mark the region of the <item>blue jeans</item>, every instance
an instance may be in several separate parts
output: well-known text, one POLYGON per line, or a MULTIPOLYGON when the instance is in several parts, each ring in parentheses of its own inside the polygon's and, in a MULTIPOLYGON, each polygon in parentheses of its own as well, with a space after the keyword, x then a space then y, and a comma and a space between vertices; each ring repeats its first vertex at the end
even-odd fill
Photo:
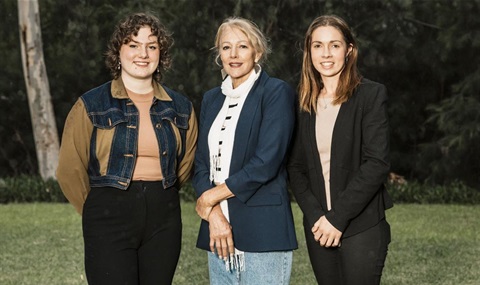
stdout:
POLYGON ((251 285, 274 284, 278 285, 285 284, 289 284, 292 266, 293 255, 293 251, 283 251, 279 252, 263 252, 259 253, 245 252, 245 271, 241 271, 238 276, 236 270, 226 271, 225 262, 216 255, 208 251, 209 275, 211 285, 251 285))

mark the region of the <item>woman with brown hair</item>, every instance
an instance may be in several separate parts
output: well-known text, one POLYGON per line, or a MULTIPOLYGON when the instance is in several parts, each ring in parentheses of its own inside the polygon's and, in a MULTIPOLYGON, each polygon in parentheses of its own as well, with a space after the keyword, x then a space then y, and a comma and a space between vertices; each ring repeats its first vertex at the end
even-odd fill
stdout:
POLYGON ((156 17, 150 14, 139 13, 130 15, 117 24, 108 47, 106 62, 114 79, 83 94, 73 107, 65 123, 57 175, 58 181, 65 195, 82 216, 85 253, 85 267, 88 284, 171 284, 180 253, 182 225, 178 190, 190 175, 193 163, 197 133, 196 117, 191 102, 185 97, 161 84, 162 71, 168 68, 171 62, 169 50, 173 42, 169 33, 156 17))
POLYGON ((301 81, 299 87, 299 112, 295 140, 288 166, 291 188, 304 215, 304 228, 309 255, 318 284, 339 285, 368 285, 379 284, 390 240, 390 228, 385 218, 385 209, 393 206, 384 186, 390 168, 389 155, 389 128, 387 114, 387 93, 384 85, 362 78, 357 69, 358 47, 350 29, 344 20, 336 16, 328 15, 316 18, 307 30, 305 38, 301 81))

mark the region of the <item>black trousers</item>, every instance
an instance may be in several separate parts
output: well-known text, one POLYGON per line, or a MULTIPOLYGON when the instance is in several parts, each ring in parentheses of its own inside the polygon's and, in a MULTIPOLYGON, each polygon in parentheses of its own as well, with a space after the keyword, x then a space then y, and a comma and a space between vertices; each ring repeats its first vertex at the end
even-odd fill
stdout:
POLYGON ((380 284, 381 277, 387 254, 389 244, 391 239, 390 226, 386 220, 381 220, 377 225, 362 232, 352 236, 342 239, 340 247, 325 248, 320 246, 314 239, 313 235, 309 227, 304 227, 309 255, 313 270, 318 284, 323 285, 375 285, 380 284))
POLYGON ((181 212, 178 190, 174 188, 163 189, 161 182, 152 182, 134 181, 125 192, 111 187, 92 188, 85 203, 83 213, 83 229, 85 252, 85 269, 88 283, 92 285, 128 285, 171 284, 180 254, 182 229, 181 212))

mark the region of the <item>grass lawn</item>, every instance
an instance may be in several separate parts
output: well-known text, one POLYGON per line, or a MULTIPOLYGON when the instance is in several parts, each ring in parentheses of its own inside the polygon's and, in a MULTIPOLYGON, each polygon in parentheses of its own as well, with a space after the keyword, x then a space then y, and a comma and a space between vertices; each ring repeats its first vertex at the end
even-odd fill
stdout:
MULTIPOLYGON (((382 284, 416 284, 454 285, 480 284, 480 206, 439 205, 421 205, 405 204, 396 206, 387 212, 392 229, 392 239, 382 284)), ((86 284, 83 268, 83 244, 81 232, 81 219, 69 204, 9 204, 0 206, 0 284, 5 285, 22 284, 49 285, 86 284)), ((194 203, 182 203, 184 230, 183 246, 179 264, 173 284, 208 284, 206 254, 195 247, 199 221, 194 212, 194 203)), ((295 203, 293 207, 299 244, 299 249, 294 252, 294 260, 291 284, 316 284, 309 263, 301 225, 301 212, 295 203)))

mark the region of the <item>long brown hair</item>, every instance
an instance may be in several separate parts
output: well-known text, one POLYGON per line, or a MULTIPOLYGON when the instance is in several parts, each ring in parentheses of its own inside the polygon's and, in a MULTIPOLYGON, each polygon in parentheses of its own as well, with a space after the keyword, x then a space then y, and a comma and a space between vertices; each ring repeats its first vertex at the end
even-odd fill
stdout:
POLYGON ((357 68, 358 52, 358 47, 351 30, 346 22, 340 17, 333 15, 325 15, 316 18, 310 25, 305 35, 303 57, 302 72, 299 86, 300 108, 305 111, 310 113, 317 110, 317 100, 321 91, 324 86, 320 73, 314 67, 311 58, 312 33, 319 27, 326 26, 330 26, 335 28, 342 34, 347 46, 353 47, 346 59, 345 66, 340 75, 339 82, 336 91, 336 98, 332 103, 339 104, 346 102, 352 95, 356 87, 359 85, 362 78, 357 68))

